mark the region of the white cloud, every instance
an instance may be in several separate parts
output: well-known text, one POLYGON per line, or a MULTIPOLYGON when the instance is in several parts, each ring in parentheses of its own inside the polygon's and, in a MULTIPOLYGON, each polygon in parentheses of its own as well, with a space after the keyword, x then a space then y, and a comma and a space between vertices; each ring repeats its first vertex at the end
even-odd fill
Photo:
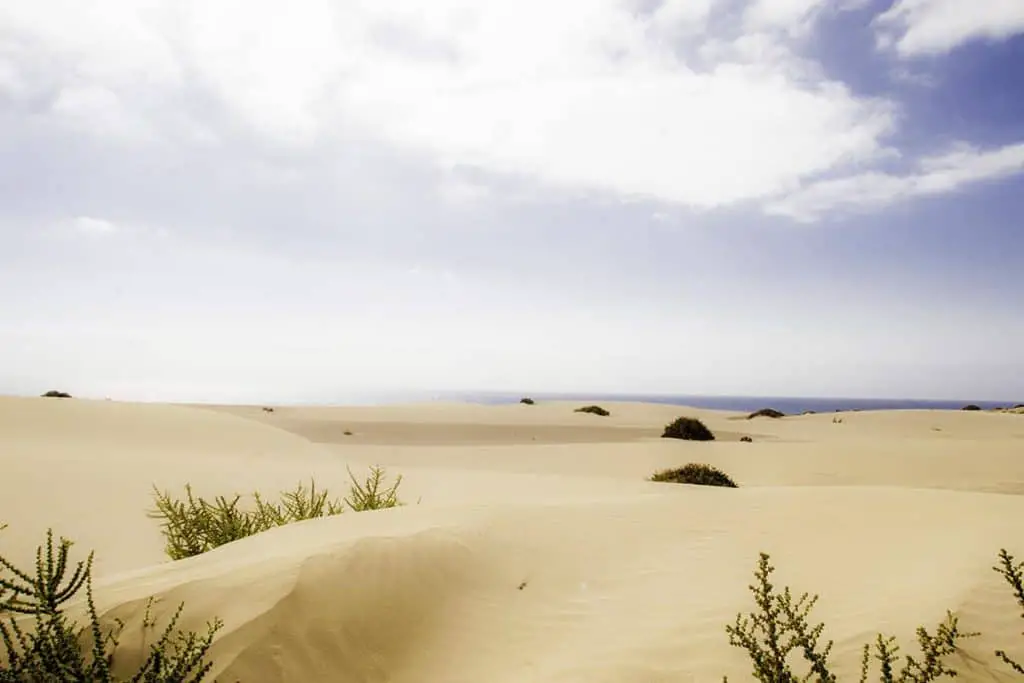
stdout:
POLYGON ((85 216, 81 216, 74 218, 71 222, 72 228, 78 232, 90 235, 105 235, 113 233, 117 231, 117 226, 112 222, 104 219, 85 216))
POLYGON ((869 172, 816 182, 769 204, 766 209, 769 213, 786 216, 805 222, 813 221, 833 211, 845 212, 875 210, 907 198, 949 193, 974 183, 1002 178, 1024 171, 1024 142, 986 151, 963 145, 946 154, 922 159, 913 172, 901 175, 878 172, 869 172))
MULTIPOLYGON (((437 167, 428 193, 453 210, 494 202, 502 196, 486 183, 488 173, 568 193, 651 199, 663 204, 708 210, 753 201, 779 207, 829 204, 829 187, 854 186, 876 204, 925 193, 907 179, 870 171, 840 180, 816 181, 866 168, 898 153, 893 144, 900 112, 895 102, 864 97, 826 76, 819 65, 801 55, 803 40, 822 14, 864 7, 866 0, 568 0, 553 4, 545 0, 437 0, 428 5, 419 0, 299 0, 283 15, 271 0, 115 0, 95 6, 69 0, 0 4, 0 92, 14 93, 44 111, 38 119, 65 131, 142 148, 161 141, 167 161, 182 148, 203 148, 211 155, 268 155, 268 174, 303 179, 291 163, 297 157, 323 165, 357 156, 367 145, 437 167), (472 167, 481 173, 468 179, 443 170, 472 167)), ((1024 18, 1024 0, 988 0, 967 13, 961 1, 901 0, 879 18, 879 24, 907 54, 952 45, 971 36, 1004 34, 1024 18)))
MULTIPOLYGON (((460 163, 557 187, 645 196, 689 206, 709 208, 771 196, 843 164, 876 158, 893 126, 892 105, 855 96, 840 83, 793 77, 798 60, 783 33, 724 38, 715 61, 697 72, 674 53, 672 37, 685 34, 694 48, 708 41, 703 30, 715 12, 734 11, 734 2, 665 0, 648 13, 636 12, 618 0, 525 0, 402 2, 303 0, 281 15, 278 3, 216 0, 85 5, 64 0, 0 7, 0 22, 37 42, 44 57, 63 66, 54 110, 103 136, 151 127, 163 130, 205 130, 205 114, 161 105, 179 103, 184 83, 197 88, 264 144, 314 149, 328 140, 374 139, 427 157, 444 166, 460 163)), ((821 0, 758 0, 749 12, 758 24, 780 26, 791 19, 806 21, 821 0)))
POLYGON ((1024 32, 1024 3, 1020 0, 981 0, 973 2, 965 0, 898 0, 891 8, 876 18, 875 22, 879 32, 880 43, 884 46, 894 45, 899 54, 906 57, 944 53, 972 40, 1002 40, 1024 32))

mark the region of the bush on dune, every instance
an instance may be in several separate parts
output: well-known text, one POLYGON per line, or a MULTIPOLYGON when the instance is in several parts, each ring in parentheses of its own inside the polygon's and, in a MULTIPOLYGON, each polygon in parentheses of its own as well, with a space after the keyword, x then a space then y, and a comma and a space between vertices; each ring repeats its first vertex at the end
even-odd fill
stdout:
POLYGON ((573 412, 581 413, 585 413, 592 414, 604 417, 610 415, 609 411, 599 406, 595 405, 589 405, 577 409, 573 412))
MULTIPOLYGON (((100 621, 93 598, 92 577, 93 554, 72 566, 69 560, 70 541, 62 538, 55 544, 52 532, 48 530, 46 544, 37 547, 35 573, 20 569, 0 554, 0 683, 49 683, 53 682, 112 683, 116 681, 159 683, 197 683, 205 679, 213 665, 205 660, 215 635, 223 625, 215 619, 204 635, 175 629, 184 605, 179 607, 130 678, 116 677, 113 672, 123 623, 118 621, 106 625, 100 621), (65 607, 81 593, 84 587, 87 624, 82 626, 66 616, 65 607)), ((147 630, 156 628, 148 609, 142 626, 147 630)))
POLYGON ((534 405, 535 403, 534 399, 527 397, 523 397, 525 398, 520 399, 519 403, 521 404, 530 405, 534 405))
POLYGON ((725 473, 710 465, 695 463, 691 463, 679 468, 662 470, 651 476, 650 481, 658 482, 703 485, 737 488, 736 483, 725 473))
POLYGON ((63 398, 61 399, 73 398, 70 394, 66 392, 54 390, 50 390, 41 395, 41 397, 50 398, 63 398))
POLYGON ((308 489, 301 482, 294 491, 282 493, 279 503, 271 503, 257 493, 253 494, 254 505, 247 509, 240 508, 241 495, 236 494, 230 499, 219 495, 211 501, 194 495, 191 486, 186 484, 186 499, 180 500, 154 487, 156 508, 148 513, 151 518, 159 520, 166 544, 165 551, 170 558, 176 560, 195 556, 231 542, 286 524, 340 514, 347 508, 357 512, 390 508, 402 505, 397 492, 403 478, 399 475, 391 486, 384 486, 385 473, 383 468, 374 465, 365 481, 360 483, 349 470, 351 482, 349 494, 343 501, 332 500, 326 490, 318 491, 313 481, 308 489))
POLYGON ((962 407, 961 410, 966 411, 980 411, 981 409, 979 405, 973 404, 969 404, 962 407))
MULTIPOLYGON (((752 664, 752 678, 763 683, 793 683, 811 680, 821 683, 836 683, 838 679, 831 669, 829 659, 833 642, 821 642, 825 624, 811 624, 809 616, 819 597, 804 593, 796 599, 788 586, 779 593, 770 581, 774 569, 767 554, 761 553, 756 571, 754 584, 749 586, 758 610, 747 615, 739 614, 733 624, 725 626, 730 644, 746 651, 752 664), (797 656, 803 659, 808 672, 802 675, 796 674, 792 665, 797 656)), ((894 637, 878 634, 873 642, 862 646, 860 683, 866 683, 873 665, 878 665, 880 683, 929 683, 944 677, 957 677, 958 673, 945 659, 958 651, 962 641, 981 634, 961 631, 957 617, 947 611, 946 618, 931 632, 920 626, 916 632, 920 656, 906 654, 900 661, 900 648, 894 637)), ((998 566, 993 567, 1010 586, 1018 606, 1024 609, 1024 562, 1019 563, 1005 550, 1000 550, 998 566)), ((1024 666, 1001 649, 994 652, 1000 662, 1018 674, 1024 675, 1024 666)))
POLYGON ((747 417, 747 419, 753 419, 759 417, 766 417, 776 419, 785 417, 785 413, 771 408, 764 408, 751 413, 747 417))
MULTIPOLYGON (((1009 586, 1018 607, 1022 610, 1020 616, 1024 620, 1024 561, 1018 562, 1006 549, 1001 549, 999 555, 999 563, 993 568, 1004 580, 1009 586)), ((1020 675, 1024 675, 1024 660, 1018 661, 1010 657, 1005 650, 1000 649, 995 652, 996 656, 1005 664, 1020 675)))
POLYGON ((662 438, 672 438, 684 440, 709 441, 716 439, 714 435, 699 419, 688 417, 679 417, 664 428, 662 438))

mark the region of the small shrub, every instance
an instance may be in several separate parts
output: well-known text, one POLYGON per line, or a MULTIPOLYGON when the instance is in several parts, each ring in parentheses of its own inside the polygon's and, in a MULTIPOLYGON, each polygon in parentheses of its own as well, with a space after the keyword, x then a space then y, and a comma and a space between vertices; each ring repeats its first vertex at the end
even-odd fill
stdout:
POLYGON ((749 436, 744 436, 740 438, 741 443, 742 442, 750 443, 754 440, 749 436))
POLYGON ((759 417, 766 417, 778 419, 786 416, 783 412, 769 408, 765 408, 756 411, 748 415, 746 419, 751 419, 759 417))
POLYGON ((175 499, 167 492, 161 492, 154 487, 156 509, 149 511, 149 516, 160 521, 167 555, 174 560, 195 556, 231 542, 289 523, 341 514, 347 507, 356 512, 396 507, 402 505, 396 493, 403 477, 397 477, 395 483, 388 488, 383 485, 385 474, 383 467, 373 466, 365 482, 359 483, 349 469, 351 482, 349 495, 343 502, 330 499, 327 491, 318 491, 314 481, 308 490, 300 483, 294 491, 282 493, 280 503, 270 503, 254 492, 254 507, 246 510, 239 507, 241 496, 236 494, 230 500, 224 496, 217 496, 211 501, 194 496, 190 485, 186 483, 186 500, 175 499))
POLYGON ((527 397, 523 397, 525 398, 520 399, 519 403, 521 404, 530 405, 534 405, 535 403, 534 399, 527 397))
POLYGON ((62 391, 50 390, 41 395, 41 397, 52 398, 63 398, 61 399, 73 398, 70 394, 62 391))
POLYGON ((964 406, 961 410, 966 411, 979 411, 981 410, 980 406, 973 404, 969 404, 964 406))
POLYGON ((736 483, 727 475, 716 468, 706 464, 691 463, 679 468, 662 470, 651 476, 650 480, 656 482, 688 484, 737 488, 736 483))
POLYGON ((360 484, 349 469, 351 483, 349 496, 345 498, 345 503, 352 510, 357 512, 397 507, 403 505, 397 496, 397 490, 402 481, 402 475, 398 476, 391 487, 385 488, 383 484, 385 473, 382 467, 373 466, 369 475, 364 483, 360 484))
MULTIPOLYGON (((37 548, 34 575, 15 567, 7 558, 0 556, 0 681, 7 683, 47 683, 61 681, 91 683, 113 683, 119 680, 112 672, 123 623, 115 620, 113 627, 104 627, 98 616, 93 598, 92 577, 93 554, 71 567, 68 556, 72 543, 63 537, 55 546, 52 530, 47 532, 46 544, 37 548), (80 594, 84 587, 88 625, 80 626, 65 615, 64 606, 80 594)), ((206 678, 213 664, 204 661, 222 622, 215 619, 204 635, 175 630, 184 605, 180 606, 129 680, 156 683, 198 683, 206 678)), ((148 608, 142 627, 153 629, 148 608)))
POLYGON ((710 441, 715 439, 714 435, 699 419, 688 417, 679 417, 664 428, 662 438, 672 438, 685 440, 706 441, 710 441))
POLYGON ((573 412, 582 413, 588 413, 593 414, 604 417, 605 416, 609 416, 610 412, 603 408, 594 404, 589 406, 585 406, 577 409, 573 412))
POLYGON ((263 407, 262 410, 265 413, 275 413, 274 408, 270 407, 263 407))
MULTIPOLYGON (((992 568, 1003 577, 1010 587, 1014 598, 1019 608, 1024 609, 1024 562, 1016 562, 1015 558, 1004 549, 999 552, 999 564, 992 568)), ((1024 675, 1024 664, 1013 659, 1003 650, 997 650, 994 654, 1018 674, 1024 675)), ((1020 615, 1024 620, 1024 611, 1020 615)))
MULTIPOLYGON (((788 586, 779 594, 769 579, 774 569, 767 554, 761 552, 754 584, 749 587, 759 611, 738 615, 734 624, 726 626, 730 644, 746 650, 753 665, 753 678, 764 683, 793 683, 810 680, 826 683, 836 683, 837 677, 831 672, 828 659, 834 642, 820 643, 825 624, 812 625, 807 618, 819 598, 805 593, 795 600, 788 586), (807 675, 797 675, 790 666, 794 655, 802 656, 809 670, 807 675)), ((980 634, 960 632, 956 617, 947 611, 946 619, 938 625, 934 636, 921 626, 916 631, 922 658, 905 655, 903 668, 896 672, 898 646, 893 639, 879 634, 874 644, 874 658, 880 665, 880 680, 884 683, 929 683, 945 676, 954 677, 958 674, 942 660, 957 651, 961 640, 980 634)), ((872 647, 866 644, 862 649, 861 683, 866 683, 871 663, 872 647)))

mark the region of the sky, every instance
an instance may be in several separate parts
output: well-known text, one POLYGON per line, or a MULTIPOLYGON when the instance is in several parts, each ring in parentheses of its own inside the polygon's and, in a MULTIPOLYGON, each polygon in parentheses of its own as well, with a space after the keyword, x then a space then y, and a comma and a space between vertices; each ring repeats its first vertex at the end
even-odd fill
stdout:
POLYGON ((33 394, 56 388, 76 395, 138 400, 343 402, 382 392, 455 391, 585 392, 1024 400, 1024 0, 295 0, 286 4, 261 0, 21 0, 0 3, 0 393, 33 394))

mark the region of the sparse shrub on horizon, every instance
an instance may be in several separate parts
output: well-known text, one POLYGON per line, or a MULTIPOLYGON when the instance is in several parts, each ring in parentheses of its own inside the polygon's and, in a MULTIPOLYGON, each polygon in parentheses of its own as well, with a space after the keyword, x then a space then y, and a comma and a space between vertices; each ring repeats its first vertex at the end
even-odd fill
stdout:
POLYGON ((725 473, 710 465, 699 463, 691 463, 682 467, 662 470, 657 472, 651 476, 650 480, 656 482, 687 484, 737 488, 737 484, 725 473))
POLYGON ((699 419, 690 417, 679 417, 664 428, 662 438, 670 438, 686 440, 705 441, 711 441, 715 439, 714 435, 699 419))
POLYGON ((72 397, 69 393, 61 391, 54 390, 50 390, 41 395, 41 397, 50 398, 58 398, 67 399, 72 397))
POLYGON ((582 413, 587 413, 596 415, 604 417, 610 415, 610 412, 600 406, 594 405, 589 405, 577 409, 573 412, 582 413))
MULTIPOLYGON (((117 650, 124 624, 118 620, 104 626, 94 604, 92 584, 93 553, 73 566, 69 563, 70 540, 62 538, 55 546, 53 534, 49 529, 45 545, 37 547, 34 575, 19 568, 0 554, 0 683, 55 683, 59 682, 110 683, 121 681, 156 683, 198 683, 206 678, 213 664, 204 660, 222 623, 219 619, 211 622, 205 635, 175 630, 184 606, 179 607, 139 664, 135 674, 129 679, 114 676, 117 650), (88 625, 81 626, 66 616, 65 609, 84 589, 88 625)), ((142 628, 155 629, 148 607, 142 628)))
POLYGON ((962 407, 961 410, 966 411, 980 411, 981 409, 979 405, 973 404, 969 404, 962 407))
POLYGON ((402 479, 400 474, 389 488, 384 485, 385 472, 382 467, 373 466, 365 481, 360 483, 348 469, 351 482, 349 494, 343 501, 331 500, 326 490, 318 491, 314 480, 308 489, 301 483, 292 491, 282 493, 280 501, 274 504, 266 500, 257 492, 252 495, 254 505, 246 509, 240 508, 241 494, 235 494, 231 499, 218 495, 211 501, 194 495, 190 484, 185 484, 186 496, 184 500, 175 499, 169 492, 162 492, 154 486, 156 508, 148 512, 148 516, 161 521, 161 531, 165 538, 165 552, 173 561, 195 556, 231 542, 286 524, 341 514, 347 508, 357 512, 402 506, 397 491, 402 479))
POLYGON ((525 398, 520 399, 519 403, 521 404, 530 405, 534 405, 535 403, 534 399, 527 397, 523 397, 525 398))
MULTIPOLYGON (((738 614, 734 624, 725 626, 730 644, 745 650, 751 661, 753 678, 762 683, 794 683, 811 680, 821 683, 836 683, 837 678, 830 668, 829 657, 834 642, 821 642, 824 623, 812 625, 808 618, 819 597, 805 594, 795 599, 788 586, 779 594, 771 582, 771 575, 775 570, 767 553, 761 553, 755 575, 755 583, 749 587, 758 610, 747 615, 738 614), (797 655, 802 657, 809 672, 801 675, 793 671, 792 662, 797 655)), ((875 643, 863 645, 860 682, 867 683, 873 658, 880 668, 879 680, 883 683, 929 683, 943 677, 955 677, 958 673, 945 663, 944 659, 957 651, 961 640, 981 634, 960 631, 957 617, 947 611, 946 619, 937 626, 933 635, 921 626, 916 630, 921 656, 904 655, 902 668, 897 671, 899 647, 894 638, 878 634, 875 643)))
POLYGON ((753 419, 759 417, 767 417, 776 419, 785 417, 785 413, 771 408, 763 408, 751 413, 747 417, 747 419, 753 419))
POLYGON ((754 441, 753 440, 750 436, 744 436, 740 438, 741 443, 742 442, 750 443, 754 441))

